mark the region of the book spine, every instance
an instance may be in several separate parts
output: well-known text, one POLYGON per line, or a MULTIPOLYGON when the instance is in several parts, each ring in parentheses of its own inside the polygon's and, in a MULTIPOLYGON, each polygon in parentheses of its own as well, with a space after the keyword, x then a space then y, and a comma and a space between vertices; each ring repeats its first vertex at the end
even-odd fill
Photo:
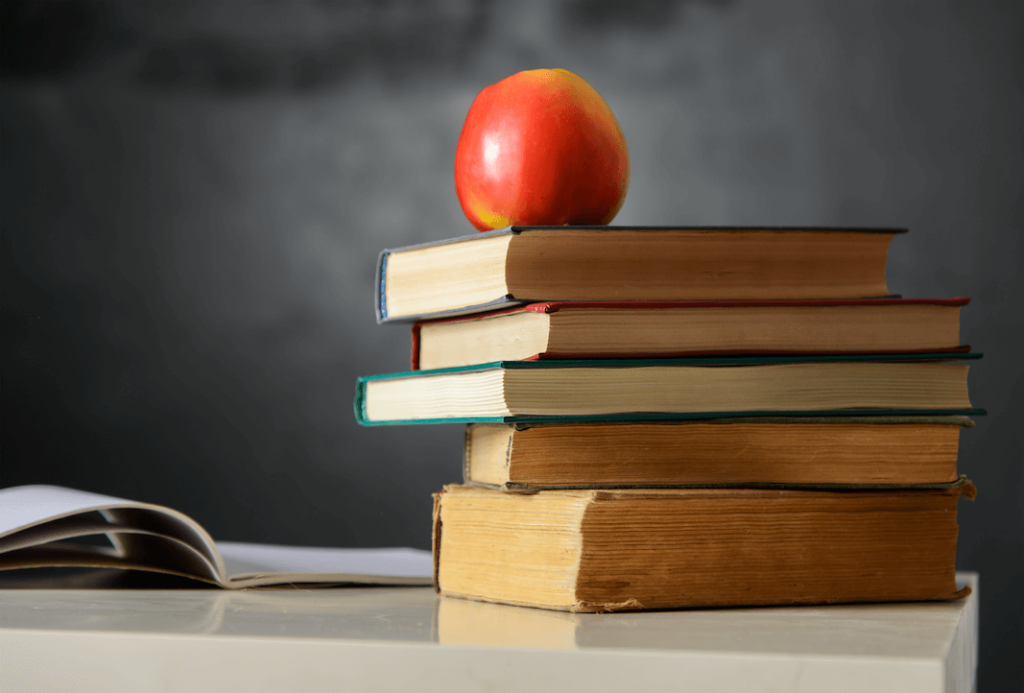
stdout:
POLYGON ((387 258, 389 254, 389 250, 384 250, 378 256, 376 272, 377 281, 375 283, 375 304, 376 320, 379 325, 387 320, 386 301, 386 272, 387 258))
POLYGON ((372 422, 369 422, 366 416, 365 399, 366 394, 365 389, 366 382, 364 378, 357 378, 353 408, 357 423, 364 426, 372 425, 372 422))
POLYGON ((421 331, 422 322, 415 322, 411 329, 411 345, 410 366, 412 371, 419 371, 420 352, 421 340, 421 331))

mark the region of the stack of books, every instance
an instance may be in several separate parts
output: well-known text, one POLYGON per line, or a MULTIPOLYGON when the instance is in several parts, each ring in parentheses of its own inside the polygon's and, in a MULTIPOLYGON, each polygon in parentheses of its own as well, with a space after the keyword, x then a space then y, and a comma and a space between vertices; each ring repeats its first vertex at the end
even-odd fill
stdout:
POLYGON ((910 300, 890 297, 885 274, 888 246, 900 230, 863 229, 519 227, 383 252, 379 262, 378 321, 413 321, 411 371, 358 379, 355 406, 357 420, 364 425, 465 422, 464 481, 435 494, 434 535, 435 587, 444 595, 572 611, 954 599, 958 497, 974 498, 974 486, 957 472, 958 434, 973 425, 967 387, 968 361, 981 357, 960 342, 959 313, 967 298, 910 300))

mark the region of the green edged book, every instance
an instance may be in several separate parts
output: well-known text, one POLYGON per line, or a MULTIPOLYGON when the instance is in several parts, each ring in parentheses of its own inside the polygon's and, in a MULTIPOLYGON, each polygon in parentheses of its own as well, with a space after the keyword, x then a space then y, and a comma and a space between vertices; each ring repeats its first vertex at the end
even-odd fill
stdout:
POLYGON ((769 416, 892 415, 965 415, 985 413, 972 407, 967 391, 968 361, 982 357, 977 353, 933 353, 860 356, 780 356, 768 357, 532 361, 504 361, 474 366, 367 376, 357 379, 354 408, 358 423, 365 425, 429 423, 614 421, 769 416))

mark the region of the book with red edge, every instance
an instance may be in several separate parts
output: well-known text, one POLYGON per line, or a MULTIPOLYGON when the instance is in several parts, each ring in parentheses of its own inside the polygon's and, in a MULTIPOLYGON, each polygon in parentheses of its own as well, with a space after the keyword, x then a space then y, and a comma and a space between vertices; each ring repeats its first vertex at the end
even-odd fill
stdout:
POLYGON ((967 297, 943 299, 913 299, 893 298, 837 300, 589 302, 553 301, 517 306, 491 312, 416 322, 412 328, 411 366, 413 370, 458 367, 505 360, 648 358, 741 355, 930 353, 968 352, 971 348, 960 340, 960 309, 970 302, 967 297))

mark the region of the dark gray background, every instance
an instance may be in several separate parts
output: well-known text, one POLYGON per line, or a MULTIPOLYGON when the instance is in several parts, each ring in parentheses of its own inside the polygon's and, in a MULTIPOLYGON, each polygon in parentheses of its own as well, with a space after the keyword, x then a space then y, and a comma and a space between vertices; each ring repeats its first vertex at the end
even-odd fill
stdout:
POLYGON ((192 515, 221 539, 338 546, 429 545, 430 493, 459 478, 461 427, 358 428, 350 410, 356 375, 405 369, 410 344, 406 327, 377 327, 371 302, 375 258, 381 248, 472 233, 453 192, 452 161, 461 123, 477 90, 523 68, 565 67, 591 81, 617 115, 630 146, 631 190, 616 224, 908 226, 890 251, 889 289, 913 297, 972 296, 963 314, 963 339, 988 355, 971 369, 972 400, 991 412, 961 438, 962 469, 980 488, 976 503, 961 503, 959 568, 981 572, 981 691, 1024 689, 1024 507, 1022 503, 1021 220, 1024 216, 1024 4, 537 3, 27 3, 2 2, 2 485, 54 483, 168 505, 192 515))

